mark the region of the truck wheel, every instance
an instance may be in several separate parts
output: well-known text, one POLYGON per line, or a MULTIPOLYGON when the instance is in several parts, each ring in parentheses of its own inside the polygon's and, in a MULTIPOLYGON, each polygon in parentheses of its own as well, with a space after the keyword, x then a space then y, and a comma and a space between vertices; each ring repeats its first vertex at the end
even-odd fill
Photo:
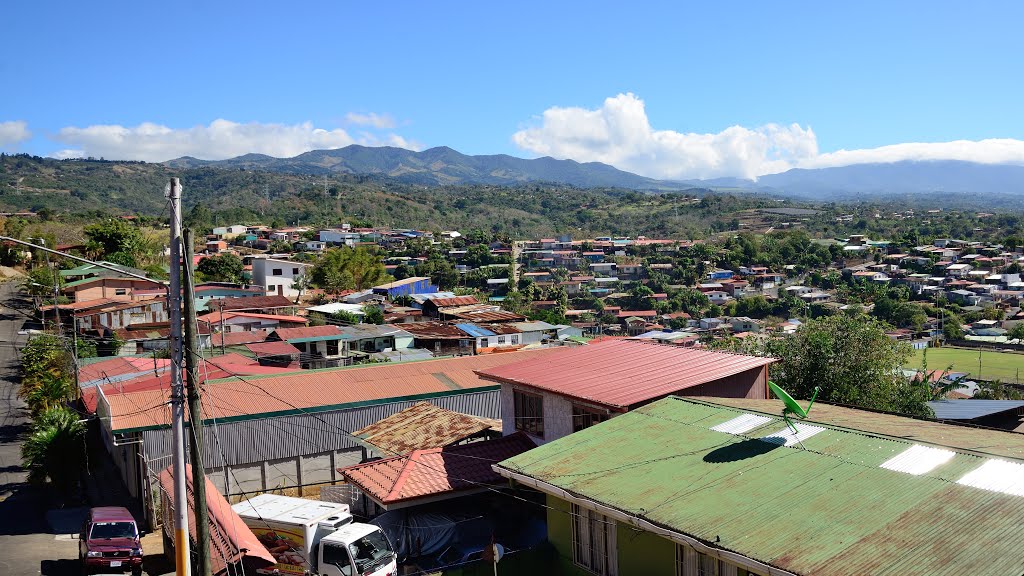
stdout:
POLYGON ((138 567, 134 567, 131 572, 133 576, 142 576, 143 572, 142 567, 140 566, 138 567))

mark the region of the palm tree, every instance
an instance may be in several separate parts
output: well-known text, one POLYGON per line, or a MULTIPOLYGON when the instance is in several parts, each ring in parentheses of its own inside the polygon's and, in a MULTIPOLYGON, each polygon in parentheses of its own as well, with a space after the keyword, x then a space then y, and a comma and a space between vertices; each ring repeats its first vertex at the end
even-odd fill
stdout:
POLYGON ((55 407, 41 412, 33 423, 32 431, 22 447, 23 466, 28 468, 28 481, 35 484, 44 484, 48 481, 56 488, 59 494, 67 494, 78 479, 85 463, 84 426, 75 413, 65 407, 55 407))
POLYGON ((39 414, 48 410, 62 406, 69 400, 74 398, 75 387, 69 378, 55 369, 51 369, 24 377, 19 390, 19 395, 28 405, 33 415, 39 414))

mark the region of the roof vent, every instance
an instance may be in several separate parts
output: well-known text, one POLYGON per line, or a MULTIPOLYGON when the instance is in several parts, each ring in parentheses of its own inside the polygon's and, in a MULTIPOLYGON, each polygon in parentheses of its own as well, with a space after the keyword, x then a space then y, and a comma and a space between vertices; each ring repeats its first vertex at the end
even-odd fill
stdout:
POLYGON ((922 475, 949 461, 955 456, 956 452, 918 445, 914 445, 880 465, 882 468, 914 475, 922 475))
POLYGON ((753 414, 745 413, 711 428, 714 431, 732 434, 742 434, 750 431, 773 420, 769 417, 753 414))

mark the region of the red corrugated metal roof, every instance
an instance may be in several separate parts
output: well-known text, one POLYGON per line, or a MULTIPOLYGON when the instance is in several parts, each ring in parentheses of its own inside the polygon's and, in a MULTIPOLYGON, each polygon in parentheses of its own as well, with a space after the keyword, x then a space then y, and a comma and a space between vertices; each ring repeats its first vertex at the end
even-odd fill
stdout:
POLYGON ((692 349, 634 340, 608 340, 580 347, 561 348, 552 354, 498 367, 477 371, 479 375, 494 381, 525 385, 618 408, 626 407, 773 363, 777 359, 692 349))
POLYGON ((217 309, 221 309, 229 311, 234 310, 252 310, 271 309, 289 307, 294 307, 295 303, 286 297, 278 295, 272 295, 269 296, 232 297, 212 300, 207 303, 207 308, 211 310, 217 309))
POLYGON ((224 346, 232 346, 265 341, 270 334, 270 330, 265 329, 260 330, 220 333, 212 335, 212 341, 215 346, 220 346, 222 342, 222 336, 224 346))
MULTIPOLYGON (((207 476, 205 484, 210 540, 210 567, 213 574, 225 573, 229 565, 242 562, 243 566, 251 570, 271 568, 276 562, 274 558, 219 492, 207 476)), ((185 464, 188 511, 188 525, 191 541, 196 542, 196 522, 191 465, 185 464)), ((172 468, 168 467, 159 474, 160 487, 165 495, 174 494, 172 468)), ((168 520, 172 515, 170 511, 164 511, 164 520, 168 520)), ((162 498, 166 503, 171 504, 171 498, 162 498)))
POLYGON ((245 348, 259 356, 288 355, 298 355, 302 352, 297 348, 287 342, 279 341, 265 342, 246 344, 245 348))
POLYGON ((347 479, 384 506, 426 497, 436 500, 438 496, 447 495, 456 496, 458 492, 480 488, 479 484, 501 483, 504 479, 491 469, 491 465, 537 447, 524 433, 516 433, 502 438, 450 447, 414 451, 408 455, 389 458, 338 469, 347 479))
POLYGON ((274 333, 283 340, 289 340, 305 338, 335 337, 341 335, 341 331, 336 325, 324 325, 322 326, 317 326, 297 328, 281 328, 274 330, 274 333))
MULTIPOLYGON (((335 369, 291 371, 291 373, 257 378, 232 378, 207 382, 203 398, 204 414, 208 419, 258 415, 277 412, 290 412, 363 402, 384 402, 403 397, 450 394, 489 388, 496 384, 478 376, 476 371, 518 362, 524 358, 541 357, 555 353, 558 349, 543 349, 503 354, 449 358, 393 364, 379 364, 335 369)), ((114 432, 132 429, 169 426, 168 389, 121 394, 109 397, 111 412, 111 428, 114 432)), ((207 360, 208 370, 223 369, 229 372, 244 373, 213 358, 207 360)))

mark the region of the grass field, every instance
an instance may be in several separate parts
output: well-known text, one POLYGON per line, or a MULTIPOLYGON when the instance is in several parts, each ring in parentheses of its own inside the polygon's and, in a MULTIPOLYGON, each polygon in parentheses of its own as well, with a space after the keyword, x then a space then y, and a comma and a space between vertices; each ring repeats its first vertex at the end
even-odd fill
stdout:
MULTIPOLYGON (((929 370, 944 370, 952 364, 954 372, 968 372, 972 377, 988 380, 998 379, 1008 383, 1018 383, 1018 368, 1020 373, 1019 378, 1024 379, 1024 354, 1003 352, 987 351, 981 351, 981 371, 978 375, 979 361, 979 354, 978 350, 942 347, 944 348, 929 348, 927 356, 929 370)), ((922 363, 923 351, 918 349, 908 368, 920 368, 922 363)))

